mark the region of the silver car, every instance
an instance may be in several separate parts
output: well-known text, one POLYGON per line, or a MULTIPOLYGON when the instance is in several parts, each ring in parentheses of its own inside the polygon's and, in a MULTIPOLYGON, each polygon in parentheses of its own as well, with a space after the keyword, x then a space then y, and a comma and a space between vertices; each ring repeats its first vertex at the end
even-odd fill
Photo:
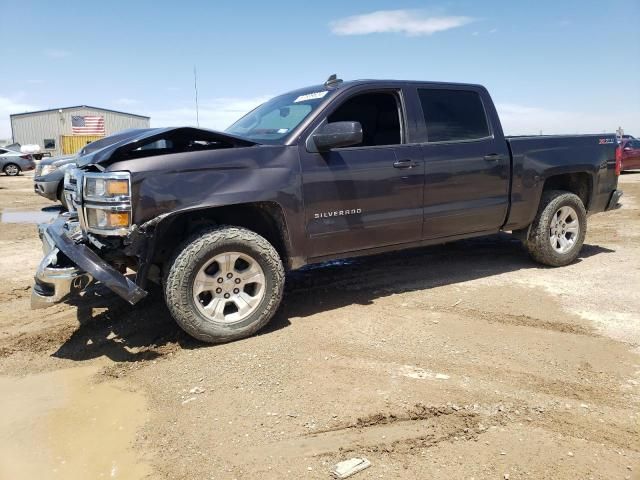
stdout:
POLYGON ((0 147, 0 170, 9 176, 17 176, 21 172, 35 169, 36 165, 31 155, 22 154, 22 153, 0 147))
POLYGON ((36 169, 34 179, 34 192, 52 201, 60 201, 65 209, 67 209, 66 199, 63 194, 63 181, 66 169, 75 166, 76 155, 67 155, 44 160, 39 163, 36 169))

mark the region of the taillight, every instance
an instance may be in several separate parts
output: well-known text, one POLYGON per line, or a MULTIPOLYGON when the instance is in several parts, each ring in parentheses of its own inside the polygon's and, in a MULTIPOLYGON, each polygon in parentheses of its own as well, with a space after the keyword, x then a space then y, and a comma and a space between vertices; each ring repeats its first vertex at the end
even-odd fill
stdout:
POLYGON ((24 159, 31 160, 31 155, 21 155, 20 158, 24 159))
POLYGON ((618 177, 620 175, 622 166, 622 146, 618 145, 615 152, 615 173, 618 177))

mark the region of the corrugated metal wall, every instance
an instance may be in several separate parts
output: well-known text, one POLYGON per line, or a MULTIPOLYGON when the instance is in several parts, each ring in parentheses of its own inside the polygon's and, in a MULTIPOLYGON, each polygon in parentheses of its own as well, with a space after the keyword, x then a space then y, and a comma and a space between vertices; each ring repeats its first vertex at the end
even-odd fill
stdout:
POLYGON ((105 134, 109 135, 128 128, 149 128, 149 119, 122 113, 81 107, 70 109, 63 109, 61 113, 57 110, 52 110, 11 117, 11 122, 14 141, 22 145, 35 144, 39 145, 43 151, 49 151, 53 156, 62 154, 62 135, 72 135, 71 122, 71 117, 75 115, 100 115, 104 117, 105 125, 105 134), (44 139, 55 139, 55 149, 44 149, 44 139))
POLYGON ((90 135, 61 135, 61 146, 62 154, 66 155, 69 154, 74 154, 84 147, 87 144, 97 140, 103 138, 103 136, 90 135))

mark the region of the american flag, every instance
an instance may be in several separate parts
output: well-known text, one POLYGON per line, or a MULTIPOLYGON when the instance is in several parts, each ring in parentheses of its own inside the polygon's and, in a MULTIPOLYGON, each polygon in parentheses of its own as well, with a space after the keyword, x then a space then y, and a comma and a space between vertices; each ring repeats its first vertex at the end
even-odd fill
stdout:
POLYGON ((103 116, 72 116, 72 134, 83 134, 85 135, 90 134, 97 135, 105 133, 104 120, 103 116))

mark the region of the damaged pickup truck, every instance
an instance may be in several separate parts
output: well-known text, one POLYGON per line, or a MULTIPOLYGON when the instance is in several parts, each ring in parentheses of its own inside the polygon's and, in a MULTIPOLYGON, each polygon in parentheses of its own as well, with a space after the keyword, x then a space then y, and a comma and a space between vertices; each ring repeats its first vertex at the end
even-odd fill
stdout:
POLYGON ((150 281, 162 285, 166 304, 178 324, 193 337, 209 342, 224 342, 254 334, 272 318, 282 299, 286 271, 329 260, 390 251, 509 231, 519 237, 535 261, 555 268, 576 260, 585 238, 588 215, 616 208, 622 192, 617 189, 621 155, 614 135, 505 137, 491 97, 482 85, 374 80, 343 82, 332 76, 326 83, 280 95, 256 108, 223 132, 191 128, 162 128, 128 132, 102 148, 77 158, 78 168, 67 170, 64 189, 71 212, 40 228, 45 255, 36 273, 31 306, 37 308, 63 301, 95 282, 100 282, 133 305, 146 296, 150 281))

